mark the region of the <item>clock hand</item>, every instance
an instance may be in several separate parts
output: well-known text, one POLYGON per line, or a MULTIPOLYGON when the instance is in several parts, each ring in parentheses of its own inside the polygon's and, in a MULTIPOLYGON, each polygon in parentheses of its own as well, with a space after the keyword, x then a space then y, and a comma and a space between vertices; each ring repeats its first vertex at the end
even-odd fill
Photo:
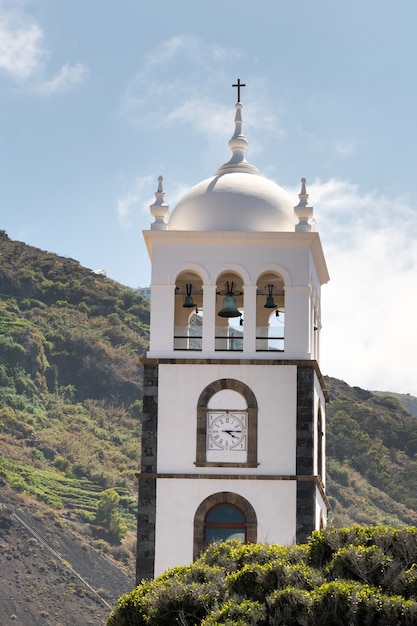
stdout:
POLYGON ((241 433, 241 431, 239 430, 223 430, 224 433, 230 434, 232 438, 236 438, 236 435, 232 433, 241 433))

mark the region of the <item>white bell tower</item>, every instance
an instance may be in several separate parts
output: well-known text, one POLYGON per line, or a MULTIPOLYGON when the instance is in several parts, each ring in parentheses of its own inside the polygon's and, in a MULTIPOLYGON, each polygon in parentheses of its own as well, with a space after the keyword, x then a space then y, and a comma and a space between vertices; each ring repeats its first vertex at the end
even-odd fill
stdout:
POLYGON ((144 362, 144 410, 142 430, 142 458, 139 485, 137 579, 150 578, 172 566, 190 563, 210 541, 237 537, 246 542, 289 544, 306 540, 311 531, 326 524, 328 504, 325 493, 325 412, 326 392, 319 366, 321 321, 320 288, 329 278, 320 240, 312 222, 313 209, 309 205, 304 178, 296 207, 285 190, 263 176, 245 158, 247 143, 242 128, 239 80, 234 133, 229 142, 233 157, 212 176, 187 191, 170 214, 160 178, 151 211, 154 221, 143 234, 152 265, 150 347, 144 362))

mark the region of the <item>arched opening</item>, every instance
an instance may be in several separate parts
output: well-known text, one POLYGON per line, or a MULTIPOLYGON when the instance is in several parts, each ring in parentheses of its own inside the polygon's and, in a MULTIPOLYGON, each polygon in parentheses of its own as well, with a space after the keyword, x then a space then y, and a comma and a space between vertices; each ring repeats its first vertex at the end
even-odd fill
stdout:
POLYGON ((229 492, 220 492, 209 496, 199 505, 194 518, 194 540, 193 559, 197 558, 202 551, 211 543, 215 541, 223 541, 236 538, 246 543, 257 543, 257 520, 255 511, 251 504, 243 497, 235 493, 229 492))
POLYGON ((204 545, 208 545, 213 542, 237 539, 244 543, 246 542, 246 519, 242 511, 234 505, 230 504, 217 504, 207 514, 204 521, 204 545))
POLYGON ((241 277, 235 272, 223 272, 218 278, 217 282, 216 299, 216 318, 215 341, 215 349, 218 351, 243 351, 243 282, 241 277))
POLYGON ((272 272, 266 272, 259 277, 258 282, 256 304, 256 351, 284 351, 285 325, 285 304, 284 283, 283 279, 279 274, 272 272))
POLYGON ((203 324, 203 299, 202 280, 195 272, 187 271, 182 273, 177 277, 175 289, 174 333, 174 350, 179 350, 202 351, 203 324))

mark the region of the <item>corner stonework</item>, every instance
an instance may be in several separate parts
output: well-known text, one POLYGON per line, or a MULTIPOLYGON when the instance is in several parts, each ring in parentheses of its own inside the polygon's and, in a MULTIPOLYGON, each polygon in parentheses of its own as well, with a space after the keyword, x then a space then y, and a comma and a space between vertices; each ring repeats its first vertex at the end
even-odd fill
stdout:
POLYGON ((142 579, 149 579, 154 578, 155 547, 156 504, 157 440, 158 401, 158 365, 144 364, 142 435, 141 470, 137 476, 138 480, 138 512, 137 535, 136 584, 139 584, 142 579))

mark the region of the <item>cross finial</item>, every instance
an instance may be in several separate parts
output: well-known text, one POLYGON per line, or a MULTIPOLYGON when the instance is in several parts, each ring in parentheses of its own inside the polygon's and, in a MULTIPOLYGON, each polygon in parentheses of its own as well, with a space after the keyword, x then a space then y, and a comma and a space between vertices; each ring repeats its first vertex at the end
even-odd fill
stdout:
POLYGON ((238 78, 237 81, 237 83, 232 85, 232 87, 237 87, 238 93, 238 98, 237 100, 240 104, 240 91, 241 87, 245 87, 247 85, 240 82, 240 78, 238 78))

